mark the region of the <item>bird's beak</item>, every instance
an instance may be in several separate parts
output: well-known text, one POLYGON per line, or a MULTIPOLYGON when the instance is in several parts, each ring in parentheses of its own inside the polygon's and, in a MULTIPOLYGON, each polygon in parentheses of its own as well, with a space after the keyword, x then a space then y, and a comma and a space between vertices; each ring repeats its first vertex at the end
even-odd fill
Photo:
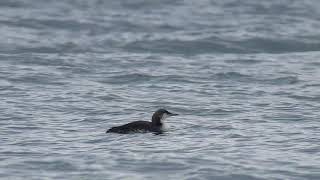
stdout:
POLYGON ((178 114, 173 113, 169 113, 169 116, 177 116, 178 114))

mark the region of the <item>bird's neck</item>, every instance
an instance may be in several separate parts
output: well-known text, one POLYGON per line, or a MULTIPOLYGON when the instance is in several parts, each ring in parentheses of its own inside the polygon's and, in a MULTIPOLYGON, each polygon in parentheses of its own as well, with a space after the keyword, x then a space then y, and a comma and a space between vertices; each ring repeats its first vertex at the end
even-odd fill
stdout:
POLYGON ((157 126, 162 126, 163 125, 163 121, 162 123, 161 118, 154 116, 152 118, 152 125, 157 126))

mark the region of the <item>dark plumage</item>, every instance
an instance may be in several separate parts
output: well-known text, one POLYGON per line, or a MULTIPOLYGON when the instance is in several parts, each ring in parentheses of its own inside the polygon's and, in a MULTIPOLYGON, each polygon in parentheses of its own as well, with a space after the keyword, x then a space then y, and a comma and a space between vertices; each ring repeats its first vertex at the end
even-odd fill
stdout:
POLYGON ((161 132, 162 130, 163 125, 163 121, 166 117, 179 115, 177 114, 171 113, 164 109, 159 109, 154 113, 152 117, 152 121, 136 121, 120 126, 110 128, 106 133, 122 133, 122 134, 138 132, 161 132))

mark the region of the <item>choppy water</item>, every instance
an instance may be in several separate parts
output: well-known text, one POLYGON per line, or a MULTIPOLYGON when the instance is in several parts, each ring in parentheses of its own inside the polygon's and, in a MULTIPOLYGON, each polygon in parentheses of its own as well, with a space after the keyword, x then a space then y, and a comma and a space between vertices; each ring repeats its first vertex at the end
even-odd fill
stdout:
POLYGON ((280 0, 262 1, 250 0, 184 1, 138 0, 104 1, 99 0, 45 1, 1 0, 0 6, 0 179, 200 179, 320 179, 320 17, 320 2, 316 0, 280 0), (149 120, 153 111, 162 107, 181 115, 168 120, 168 132, 162 135, 144 134, 119 135, 115 134, 105 134, 105 129, 135 120, 149 120))

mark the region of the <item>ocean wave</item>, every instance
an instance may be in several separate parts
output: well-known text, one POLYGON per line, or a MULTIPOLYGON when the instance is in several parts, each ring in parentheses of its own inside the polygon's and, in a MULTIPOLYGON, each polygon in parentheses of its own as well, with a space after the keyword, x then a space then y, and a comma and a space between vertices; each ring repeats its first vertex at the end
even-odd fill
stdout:
POLYGON ((320 102, 320 96, 311 96, 297 95, 291 95, 288 97, 298 100, 307 101, 320 102))
POLYGON ((126 74, 113 76, 108 77, 103 80, 102 80, 98 82, 107 83, 113 83, 117 84, 122 83, 141 83, 139 82, 151 83, 150 86, 154 86, 153 82, 154 83, 158 83, 163 82, 171 83, 175 82, 182 83, 200 83, 202 82, 198 82, 197 79, 192 79, 192 77, 176 75, 153 75, 142 73, 128 73, 130 74, 126 74))
POLYGON ((238 64, 249 65, 256 64, 264 62, 263 60, 247 59, 233 59, 229 60, 225 60, 226 63, 234 64, 238 64))
POLYGON ((299 52, 318 51, 320 47, 320 43, 308 42, 304 40, 294 39, 295 40, 289 39, 255 38, 240 40, 232 41, 228 39, 220 38, 213 36, 202 39, 184 40, 183 35, 179 38, 173 39, 163 38, 152 40, 150 38, 135 40, 137 41, 129 42, 120 48, 122 48, 126 50, 139 52, 146 51, 158 53, 188 54, 216 53, 278 53, 299 52))
POLYGON ((251 81, 255 79, 253 76, 244 74, 238 72, 234 72, 232 71, 230 72, 222 72, 213 74, 211 77, 216 80, 229 80, 246 81, 251 81))
POLYGON ((298 77, 294 76, 285 76, 287 77, 282 77, 271 79, 262 80, 264 81, 263 82, 274 85, 289 85, 298 83, 299 81, 298 77))
POLYGON ((54 85, 65 85, 67 82, 65 80, 58 78, 60 77, 55 77, 54 75, 50 74, 42 74, 38 73, 40 74, 34 74, 19 76, 7 78, 8 81, 14 83, 20 83, 37 84, 54 85))
POLYGON ((221 52, 228 53, 244 53, 243 48, 240 47, 238 48, 233 47, 231 44, 228 44, 220 40, 217 40, 210 38, 206 39, 194 40, 181 40, 177 39, 173 40, 165 39, 150 40, 146 39, 147 40, 142 40, 126 43, 122 48, 129 51, 135 51, 140 52, 147 51, 157 53, 190 54, 194 54, 211 53, 216 52, 223 53, 221 52))
MULTIPOLYGON (((318 51, 320 48, 320 43, 313 42, 309 42, 304 39, 278 39, 270 38, 264 37, 266 38, 254 38, 246 39, 239 41, 235 41, 231 42, 236 46, 240 46, 244 48, 246 52, 257 53, 280 53, 299 52, 318 51)), ((312 37, 309 38, 312 39, 312 37)))
POLYGON ((242 82, 253 83, 265 84, 274 85, 286 85, 295 84, 299 82, 299 81, 298 77, 294 76, 289 76, 273 78, 271 79, 267 78, 263 78, 252 75, 243 74, 243 73, 236 72, 230 71, 232 72, 226 72, 216 73, 212 75, 212 78, 216 80, 222 80, 220 81, 226 80, 242 82))
POLYGON ((128 83, 138 83, 144 81, 149 81, 154 77, 151 75, 139 73, 131 73, 129 74, 118 75, 114 76, 108 77, 105 79, 98 82, 107 83, 117 84, 128 83))

